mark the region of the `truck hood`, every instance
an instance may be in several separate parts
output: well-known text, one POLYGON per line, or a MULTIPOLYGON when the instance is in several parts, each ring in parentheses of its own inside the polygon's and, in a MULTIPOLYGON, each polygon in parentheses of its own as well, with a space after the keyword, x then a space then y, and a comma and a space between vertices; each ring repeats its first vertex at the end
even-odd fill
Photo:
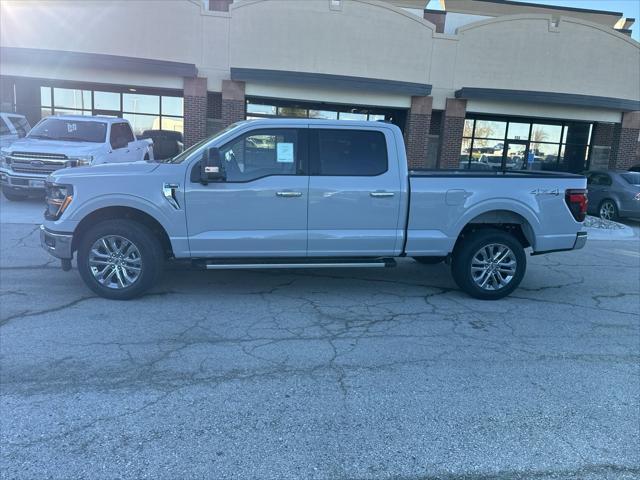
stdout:
POLYGON ((48 181, 59 183, 65 183, 77 178, 97 177, 120 176, 131 176, 148 174, 158 168, 159 164, 141 161, 136 162, 120 163, 109 163, 83 167, 77 167, 67 168, 55 171, 48 177, 48 181))
POLYGON ((15 152, 40 153, 54 153, 70 155, 90 155, 101 148, 102 144, 87 142, 61 141, 31 139, 27 138, 17 140, 8 147, 8 151, 15 152))

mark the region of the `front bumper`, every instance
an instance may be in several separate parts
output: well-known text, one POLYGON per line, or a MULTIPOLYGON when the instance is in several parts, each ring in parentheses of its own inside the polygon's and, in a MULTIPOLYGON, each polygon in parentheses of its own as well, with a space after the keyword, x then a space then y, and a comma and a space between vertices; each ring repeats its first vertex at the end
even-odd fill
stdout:
POLYGON ((53 256, 65 260, 71 260, 73 256, 72 246, 73 234, 59 233, 50 231, 42 225, 40 227, 40 238, 43 249, 53 256))
POLYGON ((0 169, 0 183, 3 188, 12 190, 18 192, 29 193, 44 192, 47 175, 25 174, 20 174, 4 168, 0 169))

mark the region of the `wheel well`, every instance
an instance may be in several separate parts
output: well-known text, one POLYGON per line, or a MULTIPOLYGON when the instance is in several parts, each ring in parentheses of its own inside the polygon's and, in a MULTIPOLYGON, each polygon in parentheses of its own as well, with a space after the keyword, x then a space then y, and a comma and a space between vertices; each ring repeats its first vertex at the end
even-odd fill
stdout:
POLYGON ((490 228, 502 230, 515 236, 524 248, 533 246, 534 234, 533 230, 527 220, 517 213, 505 210, 496 210, 483 213, 476 217, 466 224, 460 233, 456 242, 456 247, 465 235, 477 230, 490 228))
POLYGON ((72 246, 72 250, 77 250, 78 241, 87 230, 101 221, 119 219, 129 219, 140 223, 144 225, 152 231, 160 241, 166 258, 172 257, 173 253, 171 243, 167 233, 160 223, 154 218, 148 214, 139 210, 129 207, 106 207, 95 211, 83 218, 74 232, 72 246))

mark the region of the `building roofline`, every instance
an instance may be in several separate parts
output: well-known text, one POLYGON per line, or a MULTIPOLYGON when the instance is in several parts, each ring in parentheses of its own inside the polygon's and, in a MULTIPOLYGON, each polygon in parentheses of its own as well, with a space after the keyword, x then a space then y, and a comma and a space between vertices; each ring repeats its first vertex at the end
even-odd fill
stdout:
POLYGON ((564 93, 521 90, 468 87, 463 87, 455 92, 455 97, 465 99, 537 103, 556 104, 581 107, 602 108, 620 111, 635 111, 640 110, 640 101, 628 99, 564 93))
MULTIPOLYGON (((509 0, 476 0, 481 3, 483 2, 488 3, 500 4, 518 7, 534 7, 554 10, 563 11, 578 12, 590 14, 596 14, 609 15, 617 17, 622 17, 625 15, 621 12, 617 12, 605 10, 586 9, 584 8, 563 6, 533 3, 509 0)), ((446 0, 440 0, 445 11, 446 11, 446 0)))
POLYGON ((417 83, 384 79, 317 73, 288 71, 231 67, 231 80, 270 83, 285 83, 297 85, 316 86, 343 89, 366 90, 370 91, 392 93, 416 96, 425 96, 430 95, 432 87, 430 84, 417 83))
POLYGON ((82 52, 15 47, 8 47, 2 46, 0 51, 3 61, 27 62, 44 65, 63 65, 77 67, 131 71, 154 74, 172 75, 186 77, 196 77, 198 72, 195 64, 154 59, 82 52))

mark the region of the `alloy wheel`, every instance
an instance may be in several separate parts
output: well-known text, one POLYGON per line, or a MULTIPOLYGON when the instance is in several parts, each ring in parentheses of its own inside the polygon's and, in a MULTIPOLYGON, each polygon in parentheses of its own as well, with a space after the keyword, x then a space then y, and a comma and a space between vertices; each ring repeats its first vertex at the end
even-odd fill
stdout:
POLYGON ((484 290, 494 291, 499 290, 507 286, 515 276, 517 268, 517 262, 516 257, 512 250, 507 246, 503 244, 493 243, 482 247, 473 255, 471 263, 471 273, 473 281, 477 286, 484 290))
POLYGON ((606 201, 601 205, 599 214, 602 219, 608 220, 612 220, 615 216, 615 207, 612 202, 608 201, 606 201))
POLYGON ((142 259, 138 247, 131 241, 121 236, 115 235, 108 235, 100 238, 93 243, 89 253, 89 266, 92 274, 96 281, 107 288, 116 289, 123 289, 131 286, 139 279, 142 271, 142 259))

